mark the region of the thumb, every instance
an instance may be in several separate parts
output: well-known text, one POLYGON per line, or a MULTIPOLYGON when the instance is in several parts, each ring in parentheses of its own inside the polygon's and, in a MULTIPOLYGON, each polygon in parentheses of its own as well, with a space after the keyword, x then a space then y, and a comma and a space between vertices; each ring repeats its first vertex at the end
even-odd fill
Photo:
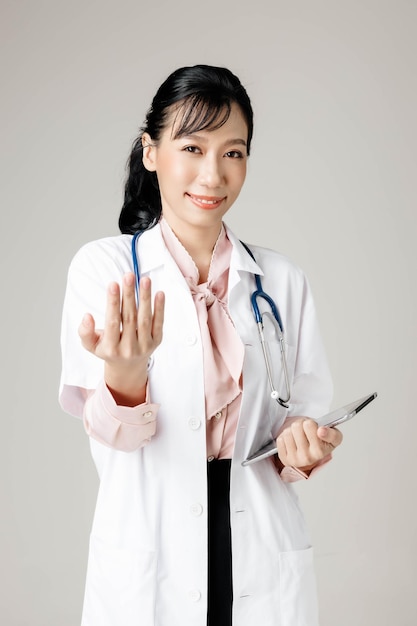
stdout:
POLYGON ((317 431, 317 436, 323 441, 330 444, 333 447, 337 447, 342 442, 343 436, 342 432, 336 428, 326 427, 319 427, 317 431))
POLYGON ((95 323, 94 319, 91 314, 87 313, 84 316, 80 325, 78 329, 78 333, 80 337, 83 347, 90 352, 94 351, 96 345, 99 339, 99 334, 95 330, 95 323))

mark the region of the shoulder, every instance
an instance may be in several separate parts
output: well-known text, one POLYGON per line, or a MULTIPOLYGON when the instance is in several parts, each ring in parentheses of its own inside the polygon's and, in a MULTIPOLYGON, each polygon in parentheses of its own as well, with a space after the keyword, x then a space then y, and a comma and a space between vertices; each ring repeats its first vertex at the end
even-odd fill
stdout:
POLYGON ((288 294, 304 299, 310 290, 308 278, 302 268, 296 263, 285 255, 274 250, 260 246, 248 244, 248 246, 254 254, 257 263, 263 274, 262 279, 265 291, 273 291, 277 290, 281 293, 284 289, 288 294))
POLYGON ((131 235, 116 235, 90 241, 82 245, 74 255, 74 259, 95 256, 121 255, 125 255, 126 251, 130 253, 130 249, 132 237, 131 235))
POLYGON ((124 268, 127 263, 131 263, 131 235, 118 235, 95 240, 85 243, 74 255, 70 264, 70 270, 81 269, 86 272, 90 269, 100 269, 120 266, 120 269, 124 268))
POLYGON ((287 256, 275 250, 257 245, 250 244, 246 244, 250 249, 261 267, 265 266, 285 270, 301 277, 304 276, 303 270, 291 259, 287 256))
POLYGON ((89 290, 92 284, 101 285, 106 285, 110 282, 114 281, 119 282, 121 278, 125 273, 133 271, 131 251, 131 235, 120 235, 118 236, 108 237, 95 240, 86 243, 80 247, 73 257, 69 265, 67 276, 69 285, 72 285, 76 289, 89 290))
POLYGON ((225 224, 227 236, 235 249, 239 250, 239 254, 245 257, 250 253, 244 248, 248 248, 259 265, 265 264, 273 267, 285 269, 299 275, 303 275, 302 269, 293 261, 285 255, 273 249, 253 244, 239 239, 235 233, 225 224))
POLYGON ((289 274, 302 281, 306 279, 303 271, 298 264, 285 255, 273 249, 257 245, 241 240, 227 227, 227 235, 229 239, 241 258, 246 259, 252 255, 261 273, 265 275, 272 273, 277 274, 289 274))
POLYGON ((285 293, 294 297, 298 297, 303 298, 309 290, 308 280, 302 268, 295 262, 287 256, 273 249, 242 241, 229 229, 227 229, 228 236, 234 247, 234 255, 237 260, 237 270, 242 269, 254 274, 259 274, 262 280, 263 288, 268 292, 276 293, 279 289, 279 293, 285 293), (244 245, 249 249, 255 261, 251 259, 249 254, 244 245))

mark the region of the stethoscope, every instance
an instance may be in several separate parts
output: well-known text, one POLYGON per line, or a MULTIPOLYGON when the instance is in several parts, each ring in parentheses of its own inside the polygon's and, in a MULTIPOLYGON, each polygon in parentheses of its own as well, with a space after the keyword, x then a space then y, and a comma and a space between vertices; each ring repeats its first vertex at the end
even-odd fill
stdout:
MULTIPOLYGON (((277 306, 274 301, 263 289, 260 275, 255 273, 254 276, 256 285, 256 289, 251 295, 251 304, 254 316, 257 326, 263 354, 270 390, 271 398, 279 403, 283 407, 287 409, 291 396, 286 355, 285 350, 284 329, 281 317, 277 306), (257 301, 260 297, 269 304, 273 316, 277 324, 278 337, 279 343, 286 390, 286 398, 281 398, 274 385, 271 366, 264 335, 264 328, 263 317, 261 313, 257 301)), ((137 251, 137 241, 144 231, 139 231, 132 237, 131 249, 135 281, 136 298, 139 303, 139 292, 140 272, 137 251)), ((251 250, 245 243, 241 242, 248 253, 255 262, 257 262, 251 250)))
MULTIPOLYGON (((271 391, 271 398, 275 400, 282 406, 287 408, 291 397, 286 355, 285 350, 284 329, 282 319, 277 306, 273 299, 263 289, 260 274, 254 274, 256 285, 256 289, 251 296, 251 303, 260 339, 269 383, 271 391), (257 301, 258 297, 264 299, 269 305, 274 318, 277 323, 277 327, 281 358, 286 390, 286 398, 281 398, 273 383, 272 372, 264 334, 264 328, 263 317, 259 309, 257 301)), ((257 262, 251 250, 245 243, 240 241, 252 259, 257 262)))

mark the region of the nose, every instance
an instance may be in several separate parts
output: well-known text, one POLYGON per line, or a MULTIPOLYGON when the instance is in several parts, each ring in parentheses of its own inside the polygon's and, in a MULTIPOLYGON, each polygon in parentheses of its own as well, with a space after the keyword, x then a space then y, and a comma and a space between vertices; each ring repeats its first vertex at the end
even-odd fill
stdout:
POLYGON ((199 182, 202 186, 213 189, 220 187, 224 181, 223 160, 214 155, 206 154, 200 163, 199 182))

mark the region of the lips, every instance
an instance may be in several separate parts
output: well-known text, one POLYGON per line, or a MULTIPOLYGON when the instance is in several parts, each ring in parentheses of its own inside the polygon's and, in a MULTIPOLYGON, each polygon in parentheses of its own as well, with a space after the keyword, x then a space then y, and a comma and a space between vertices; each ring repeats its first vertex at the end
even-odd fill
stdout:
POLYGON ((225 196, 221 197, 211 196, 204 196, 187 193, 186 195, 190 198, 193 203, 200 208, 207 210, 215 209, 219 207, 225 199, 225 196))

